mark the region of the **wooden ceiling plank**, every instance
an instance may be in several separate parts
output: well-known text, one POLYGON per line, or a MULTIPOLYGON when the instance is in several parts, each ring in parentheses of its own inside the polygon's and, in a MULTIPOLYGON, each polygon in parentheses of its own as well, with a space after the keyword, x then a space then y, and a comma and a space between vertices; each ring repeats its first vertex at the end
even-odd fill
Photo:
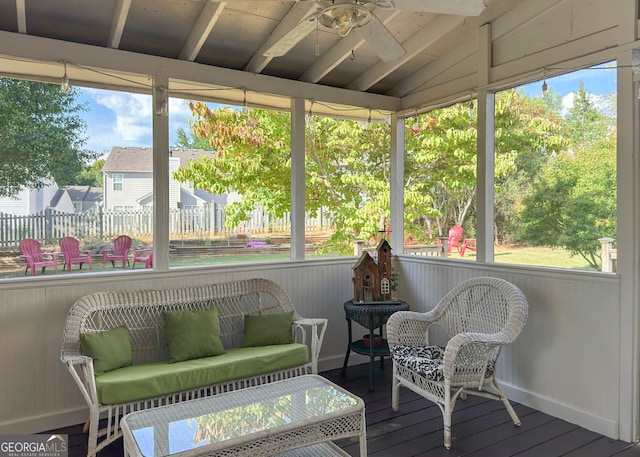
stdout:
POLYGON ((180 60, 194 61, 219 18, 226 5, 226 2, 215 2, 207 1, 202 10, 186 41, 185 45, 178 56, 180 60))

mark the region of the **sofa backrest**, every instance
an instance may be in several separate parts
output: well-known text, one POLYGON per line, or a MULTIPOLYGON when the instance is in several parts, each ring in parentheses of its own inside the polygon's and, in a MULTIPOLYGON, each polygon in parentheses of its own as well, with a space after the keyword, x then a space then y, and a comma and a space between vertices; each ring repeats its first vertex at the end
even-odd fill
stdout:
POLYGON ((242 343, 245 314, 275 314, 294 311, 294 320, 300 317, 295 311, 288 295, 278 284, 266 279, 251 279, 187 288, 153 290, 96 292, 80 298, 69 310, 64 331, 62 349, 62 356, 81 355, 80 334, 106 331, 122 325, 127 325, 133 354, 133 364, 168 360, 167 342, 163 316, 164 311, 188 311, 218 308, 221 341, 225 348, 237 347, 242 343))

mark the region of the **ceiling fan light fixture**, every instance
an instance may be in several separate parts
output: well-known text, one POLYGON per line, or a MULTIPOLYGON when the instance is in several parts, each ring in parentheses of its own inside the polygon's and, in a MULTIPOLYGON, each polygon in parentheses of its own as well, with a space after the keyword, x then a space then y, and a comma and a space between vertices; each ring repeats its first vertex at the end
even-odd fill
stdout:
POLYGON ((319 13, 318 20, 323 26, 337 30, 341 37, 347 36, 353 28, 358 28, 368 24, 371 20, 371 12, 365 7, 354 2, 348 3, 334 4, 327 6, 319 13))

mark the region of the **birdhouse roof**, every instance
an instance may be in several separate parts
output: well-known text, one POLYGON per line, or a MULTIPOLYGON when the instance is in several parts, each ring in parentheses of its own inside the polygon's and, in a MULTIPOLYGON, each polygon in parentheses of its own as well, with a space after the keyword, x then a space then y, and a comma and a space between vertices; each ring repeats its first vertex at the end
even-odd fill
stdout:
POLYGON ((372 258, 368 252, 364 252, 352 268, 354 270, 358 269, 362 269, 371 266, 375 266, 377 269, 377 264, 376 264, 374 259, 372 258))

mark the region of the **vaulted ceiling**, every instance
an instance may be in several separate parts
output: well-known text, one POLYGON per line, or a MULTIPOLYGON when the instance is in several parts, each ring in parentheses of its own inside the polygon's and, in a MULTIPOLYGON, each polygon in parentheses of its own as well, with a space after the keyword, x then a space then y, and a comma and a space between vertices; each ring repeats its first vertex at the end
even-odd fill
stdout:
POLYGON ((288 97, 304 97, 308 104, 323 101, 338 115, 342 105, 361 108, 352 117, 363 117, 375 107, 374 117, 385 118, 391 112, 409 109, 425 99, 445 94, 470 94, 480 78, 491 79, 491 65, 503 64, 507 77, 522 74, 562 56, 547 56, 523 65, 521 57, 564 45, 570 53, 568 44, 591 36, 593 52, 610 46, 606 33, 616 24, 608 8, 587 0, 401 0, 265 0, 241 1, 199 0, 0 0, 0 74, 55 82, 60 81, 65 61, 72 84, 150 92, 150 79, 159 72, 169 76, 170 95, 240 103, 245 99, 253 106, 288 107, 288 97), (484 55, 478 43, 481 28, 491 25, 486 38, 494 55, 484 55), (593 31, 585 25, 562 27, 584 18, 593 23, 593 31), (366 24, 349 31, 349 21, 357 21, 360 16, 366 24), (486 75, 482 75, 482 59, 486 59, 486 75), (542 38, 531 33, 546 33, 542 38))

